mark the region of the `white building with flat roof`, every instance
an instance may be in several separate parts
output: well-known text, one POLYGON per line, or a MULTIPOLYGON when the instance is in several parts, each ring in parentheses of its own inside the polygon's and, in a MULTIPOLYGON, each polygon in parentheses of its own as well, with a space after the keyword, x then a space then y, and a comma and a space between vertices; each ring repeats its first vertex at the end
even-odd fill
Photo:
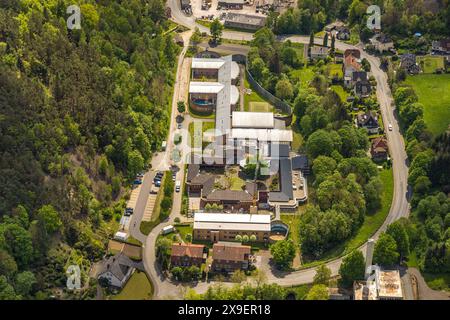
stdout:
POLYGON ((246 235, 249 237, 253 235, 256 237, 256 241, 262 242, 269 239, 271 227, 271 216, 267 214, 234 214, 212 213, 195 213, 194 218, 194 225, 193 229, 194 233, 194 239, 201 240, 209 240, 214 242, 235 240, 237 235, 243 236, 246 235))
POLYGON ((275 123, 274 114, 271 112, 240 112, 236 111, 232 113, 232 128, 252 128, 256 129, 261 128, 268 129, 272 129, 275 127, 275 123))

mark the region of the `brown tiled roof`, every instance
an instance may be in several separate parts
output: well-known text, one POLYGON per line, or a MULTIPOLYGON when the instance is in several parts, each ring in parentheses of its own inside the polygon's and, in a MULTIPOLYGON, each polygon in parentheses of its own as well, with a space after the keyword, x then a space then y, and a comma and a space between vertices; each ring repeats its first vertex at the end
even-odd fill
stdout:
POLYGON ((213 244, 213 260, 217 260, 240 261, 246 261, 251 252, 251 246, 233 246, 221 244, 213 244))
POLYGON ((380 147, 383 151, 387 151, 388 150, 388 146, 387 141, 384 137, 376 137, 372 142, 372 150, 377 151, 375 152, 380 152, 380 147))
POLYGON ((361 65, 358 61, 357 62, 358 58, 350 54, 351 55, 346 56, 344 62, 345 68, 351 66, 356 70, 358 71, 361 70, 361 65))
POLYGON ((349 56, 350 55, 351 55, 358 59, 361 57, 361 54, 359 50, 357 49, 347 49, 346 51, 345 49, 344 56, 345 58, 349 56))
POLYGON ((250 201, 253 199, 252 195, 245 191, 229 190, 214 190, 207 196, 207 200, 212 200, 212 201, 216 200, 218 201, 222 200, 237 201, 250 201))
POLYGON ((187 256, 191 258, 201 258, 203 257, 204 245, 188 244, 184 244, 178 243, 180 244, 174 244, 172 245, 172 249, 171 256, 182 257, 187 256))

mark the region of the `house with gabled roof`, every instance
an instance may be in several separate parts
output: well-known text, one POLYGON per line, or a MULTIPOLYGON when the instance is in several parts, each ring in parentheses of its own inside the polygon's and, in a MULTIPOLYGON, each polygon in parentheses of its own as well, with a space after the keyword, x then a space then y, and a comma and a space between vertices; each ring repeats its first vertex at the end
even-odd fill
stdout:
POLYGON ((211 267, 213 271, 218 272, 232 272, 236 270, 247 270, 250 265, 251 251, 251 247, 238 244, 234 243, 217 243, 213 245, 213 251, 212 255, 213 261, 211 267))
POLYGON ((102 279, 108 281, 109 285, 113 287, 119 288, 123 288, 123 287, 131 276, 135 269, 134 262, 130 259, 123 253, 119 253, 110 257, 103 262, 97 277, 99 280, 102 279))
POLYGON ((200 267, 204 261, 205 255, 204 256, 205 249, 204 245, 193 244, 173 243, 171 250, 171 255, 170 259, 172 267, 177 266, 183 267, 194 266, 200 267))
POLYGON ((420 73, 420 68, 417 62, 416 56, 417 55, 408 53, 401 56, 401 58, 400 67, 410 74, 416 74, 420 73))
POLYGON ((369 134, 378 134, 379 130, 379 124, 377 112, 369 111, 364 113, 359 113, 356 120, 357 122, 357 126, 361 128, 365 128, 367 129, 369 134))
POLYGON ((371 143, 371 148, 370 150, 372 158, 375 161, 383 161, 387 159, 389 155, 388 147, 388 143, 385 137, 378 137, 374 139, 373 139, 371 143))

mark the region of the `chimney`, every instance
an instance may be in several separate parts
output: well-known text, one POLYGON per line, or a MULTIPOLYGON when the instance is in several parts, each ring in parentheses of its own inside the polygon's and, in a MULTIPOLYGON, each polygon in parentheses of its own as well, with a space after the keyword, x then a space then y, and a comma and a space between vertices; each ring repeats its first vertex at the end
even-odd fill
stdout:
POLYGON ((366 259, 365 270, 365 276, 366 280, 368 278, 370 274, 368 272, 368 266, 369 268, 372 264, 373 255, 374 247, 375 242, 374 239, 369 239, 367 243, 366 259))

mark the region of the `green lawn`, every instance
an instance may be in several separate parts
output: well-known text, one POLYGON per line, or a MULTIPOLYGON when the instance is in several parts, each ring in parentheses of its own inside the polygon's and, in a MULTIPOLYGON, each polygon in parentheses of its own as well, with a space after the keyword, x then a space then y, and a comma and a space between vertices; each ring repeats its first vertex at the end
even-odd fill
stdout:
POLYGON ((297 54, 297 56, 300 61, 304 61, 305 59, 304 54, 305 50, 304 48, 304 44, 300 43, 294 43, 296 42, 292 43, 291 42, 291 47, 294 48, 297 54))
POLYGON ((147 277, 145 273, 140 271, 136 270, 133 274, 120 293, 114 296, 112 300, 150 300, 153 292, 151 284, 147 277))
POLYGON ((186 235, 189 234, 193 235, 193 226, 190 224, 177 224, 179 225, 175 225, 175 227, 181 238, 185 241, 186 241, 186 235))
POLYGON ((329 67, 329 74, 330 78, 334 78, 336 76, 340 79, 344 78, 343 77, 342 64, 331 63, 333 64, 329 64, 328 69, 329 67))
POLYGON ((250 102, 249 103, 249 111, 252 112, 269 112, 271 111, 270 104, 266 102, 262 102, 252 101, 250 102))
MULTIPOLYGON (((245 77, 244 86, 248 89, 252 89, 251 94, 244 93, 244 110, 247 111, 252 111, 250 106, 252 102, 267 103, 265 99, 258 94, 251 86, 247 79, 247 77, 245 77)), ((263 104, 256 104, 256 106, 260 106, 263 104)))
POLYGON ((435 73, 436 69, 444 69, 445 66, 444 61, 444 57, 440 56, 424 56, 420 57, 417 57, 417 62, 421 68, 424 73, 435 73))
POLYGON ((430 131, 436 135, 441 133, 446 130, 446 129, 450 123, 450 74, 435 75, 427 74, 422 75, 410 76, 406 79, 405 83, 412 86, 419 98, 419 102, 425 106, 424 113, 424 119, 430 131))
POLYGON ((295 82, 300 82, 300 85, 305 88, 309 86, 309 82, 312 80, 315 74, 311 67, 308 67, 304 68, 298 69, 290 71, 290 76, 294 81, 295 82))
POLYGON ((441 290, 450 291, 450 274, 446 273, 436 274, 422 273, 423 276, 429 287, 434 290, 441 290))
POLYGON ((331 88, 333 90, 338 94, 342 101, 342 102, 346 102, 349 95, 344 89, 342 86, 338 85, 332 85, 331 88))
POLYGON ((293 215, 281 214, 281 221, 285 223, 289 226, 289 232, 288 239, 292 239, 292 240, 295 244, 299 244, 300 242, 299 234, 300 214, 298 215, 293 215))

